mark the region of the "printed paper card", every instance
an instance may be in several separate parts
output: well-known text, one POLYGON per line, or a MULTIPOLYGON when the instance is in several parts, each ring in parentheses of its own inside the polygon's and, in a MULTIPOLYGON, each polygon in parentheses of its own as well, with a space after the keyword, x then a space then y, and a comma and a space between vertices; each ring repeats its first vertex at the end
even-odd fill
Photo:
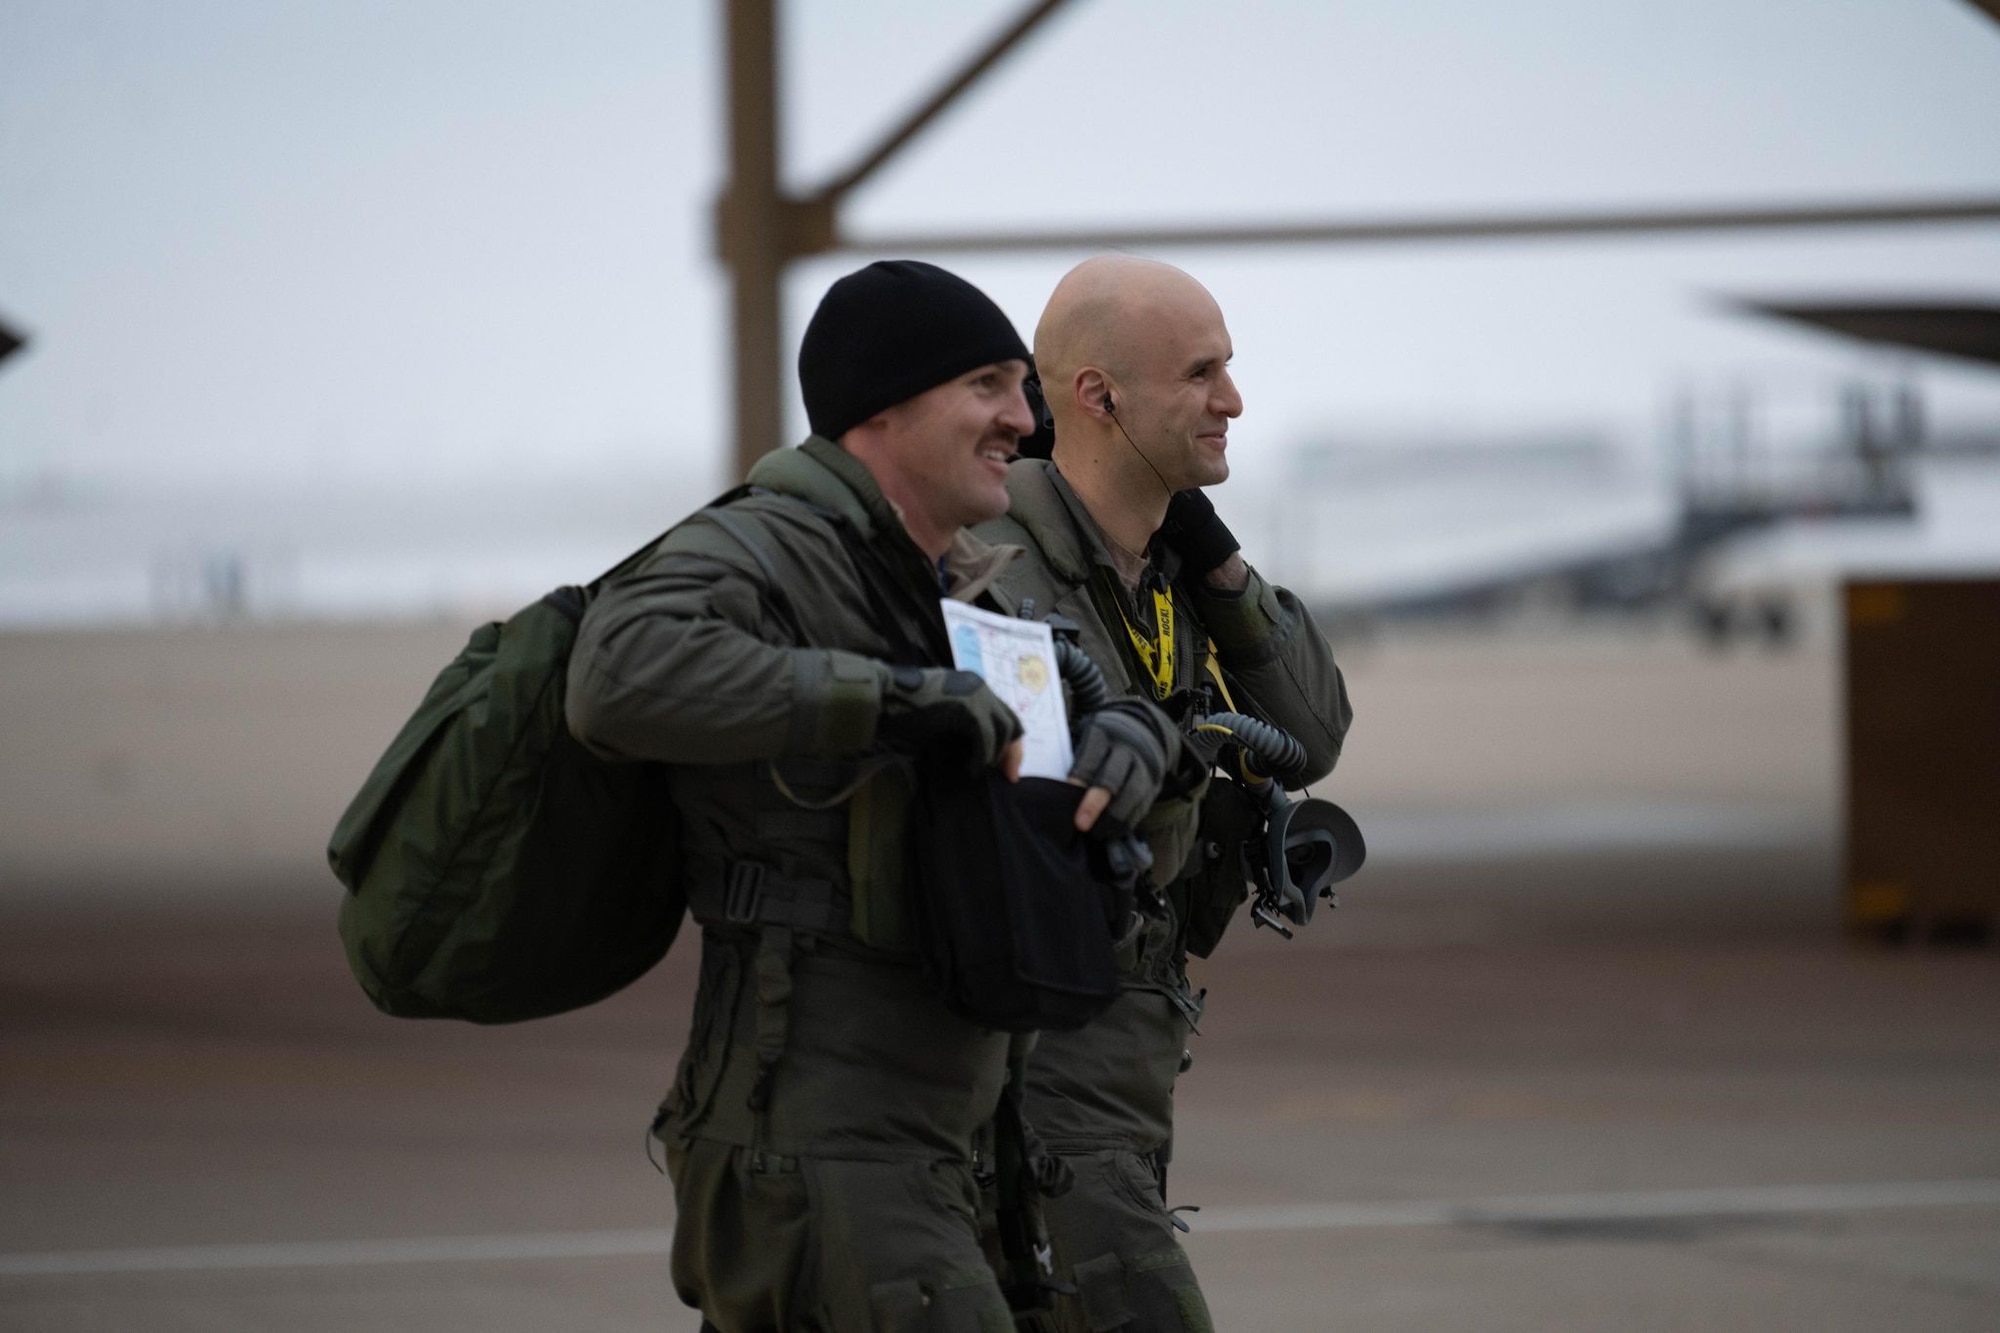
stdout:
POLYGON ((981 675, 990 689, 1018 715, 1024 727, 1024 759, 1021 775, 1066 779, 1074 761, 1052 633, 1046 623, 1003 616, 955 600, 944 600, 943 611, 956 667, 981 675))

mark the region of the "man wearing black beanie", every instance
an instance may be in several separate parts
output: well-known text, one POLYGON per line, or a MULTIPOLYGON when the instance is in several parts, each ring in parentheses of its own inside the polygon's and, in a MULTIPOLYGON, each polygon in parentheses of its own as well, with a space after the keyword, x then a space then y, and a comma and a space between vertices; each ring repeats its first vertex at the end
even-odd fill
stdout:
MULTIPOLYGON (((702 928, 702 962, 691 1033, 673 1086, 653 1123, 676 1191, 672 1273, 677 1292, 717 1331, 914 1328, 974 1332, 1008 1327, 1008 1306, 978 1244, 974 1144, 995 1111, 1017 1043, 947 1010, 916 958, 912 895, 952 886, 905 884, 913 792, 930 774, 1019 773, 1021 723, 985 683, 920 646, 943 640, 938 599, 979 600, 1017 549, 981 544, 964 529, 1006 510, 1008 465, 1032 423, 1022 391, 1028 353, 1003 313, 978 289, 934 265, 895 260, 871 265, 834 283, 804 332, 798 374, 814 436, 757 462, 747 492, 697 513, 591 601, 571 658, 566 712, 576 738, 603 756, 670 764, 690 913, 702 928)), ((1180 743, 1162 715, 1157 733, 1131 725, 1093 750, 1118 749, 1121 761, 1081 779, 1080 827, 1105 808, 1150 807, 1180 743)))

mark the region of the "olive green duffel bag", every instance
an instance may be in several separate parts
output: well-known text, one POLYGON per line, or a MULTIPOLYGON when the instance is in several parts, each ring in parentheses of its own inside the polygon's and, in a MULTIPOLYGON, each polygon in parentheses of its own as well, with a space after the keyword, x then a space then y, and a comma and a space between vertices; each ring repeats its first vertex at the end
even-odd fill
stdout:
POLYGON ((327 850, 335 874, 348 888, 338 923, 351 967, 370 999, 385 1012, 403 1017, 453 1017, 484 1023, 519 1021, 574 1009, 603 998, 639 977, 665 955, 686 907, 677 878, 677 818, 660 765, 609 763, 592 755, 570 736, 563 717, 567 663, 590 590, 571 587, 554 592, 505 621, 485 624, 437 679, 340 819, 327 850))

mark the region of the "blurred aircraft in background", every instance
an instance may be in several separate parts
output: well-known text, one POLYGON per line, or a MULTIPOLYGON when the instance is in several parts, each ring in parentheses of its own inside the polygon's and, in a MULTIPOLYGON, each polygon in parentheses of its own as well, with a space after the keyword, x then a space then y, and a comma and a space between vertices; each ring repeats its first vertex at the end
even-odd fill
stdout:
POLYGON ((1295 451, 1277 526, 1291 578, 1338 620, 1497 617, 1528 611, 1615 613, 1684 609, 1702 635, 1719 644, 1742 636, 1783 643, 1818 616, 1827 594, 1849 575, 1986 574, 2000 569, 2000 428, 1931 433, 1909 359, 1938 355, 2000 368, 2000 306, 1969 303, 1742 301, 1742 310, 1805 324, 1904 354, 1896 366, 1831 380, 1740 374, 1687 383, 1675 395, 1658 461, 1586 432, 1552 431, 1509 438, 1451 437, 1321 441, 1295 451), (1364 551, 1390 529, 1427 523, 1437 529, 1422 565, 1367 567, 1364 551))

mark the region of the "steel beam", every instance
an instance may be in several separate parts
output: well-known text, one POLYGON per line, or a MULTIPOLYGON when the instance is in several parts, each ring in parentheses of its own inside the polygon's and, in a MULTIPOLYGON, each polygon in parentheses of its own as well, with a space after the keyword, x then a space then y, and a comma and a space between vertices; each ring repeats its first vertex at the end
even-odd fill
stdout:
POLYGON ((2000 221, 2000 196, 1863 202, 1835 202, 1798 206, 1719 207, 1618 212, 1420 217, 1317 221, 1282 224, 1133 228, 1098 226, 1035 232, 926 232, 838 238, 836 248, 857 253, 925 253, 1100 249, 1163 249, 1200 246, 1323 245, 1461 241, 1758 230, 1845 226, 2000 221))
POLYGON ((1068 0, 1036 0, 1012 24, 943 84, 851 168, 816 192, 815 199, 834 203, 860 185, 1058 9, 1068 0))
POLYGON ((717 210, 717 246, 732 278, 733 366, 733 475, 740 480, 757 458, 780 443, 783 426, 781 363, 781 281, 787 259, 786 212, 779 185, 779 108, 775 0, 727 0, 727 28, 730 179, 717 210))

